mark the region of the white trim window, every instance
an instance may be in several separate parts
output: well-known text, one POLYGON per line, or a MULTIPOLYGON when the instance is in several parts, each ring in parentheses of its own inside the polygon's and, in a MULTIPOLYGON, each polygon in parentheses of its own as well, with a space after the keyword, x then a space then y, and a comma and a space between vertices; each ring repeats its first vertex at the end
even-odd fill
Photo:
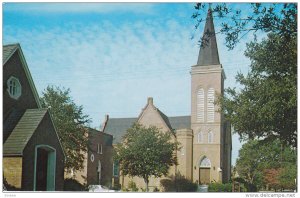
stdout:
POLYGON ((18 79, 12 76, 8 79, 7 84, 7 90, 11 98, 16 99, 18 99, 21 95, 21 85, 18 79))
POLYGON ((197 142, 199 143, 203 143, 203 133, 204 132, 200 131, 197 136, 197 142))
POLYGON ((197 94, 197 117, 196 115, 197 119, 197 122, 204 122, 204 90, 205 89, 202 88, 198 89, 197 94))
POLYGON ((208 134, 208 143, 213 143, 214 139, 214 135, 212 131, 209 131, 208 134))
POLYGON ((214 88, 210 88, 208 89, 207 98, 207 122, 214 122, 214 111, 215 113, 214 100, 215 98, 214 97, 215 93, 214 88))
POLYGON ((102 154, 102 144, 97 144, 97 152, 98 154, 102 154))

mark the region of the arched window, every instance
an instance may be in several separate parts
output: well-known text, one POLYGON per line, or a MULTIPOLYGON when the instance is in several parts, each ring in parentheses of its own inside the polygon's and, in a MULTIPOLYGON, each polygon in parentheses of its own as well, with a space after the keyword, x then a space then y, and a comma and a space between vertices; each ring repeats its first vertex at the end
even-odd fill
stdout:
POLYGON ((208 89, 207 98, 207 122, 214 122, 214 111, 215 113, 214 104, 214 88, 210 88, 208 89))
POLYGON ((7 84, 7 88, 8 86, 7 90, 11 98, 16 99, 18 99, 21 95, 21 85, 18 79, 12 76, 8 79, 7 84))
POLYGON ((211 163, 209 159, 205 156, 204 156, 200 162, 199 166, 201 167, 205 167, 206 168, 211 167, 211 163))
POLYGON ((208 143, 213 143, 214 139, 212 130, 211 132, 210 130, 208 133, 208 143))
POLYGON ((199 90, 198 88, 197 95, 197 122, 204 122, 204 90, 205 89, 201 88, 199 90))
POLYGON ((199 143, 203 143, 203 132, 200 131, 198 134, 197 141, 199 143))
POLYGON ((101 167, 101 162, 99 159, 97 169, 97 175, 98 179, 97 177, 98 181, 99 186, 101 183, 101 173, 102 165, 101 167))

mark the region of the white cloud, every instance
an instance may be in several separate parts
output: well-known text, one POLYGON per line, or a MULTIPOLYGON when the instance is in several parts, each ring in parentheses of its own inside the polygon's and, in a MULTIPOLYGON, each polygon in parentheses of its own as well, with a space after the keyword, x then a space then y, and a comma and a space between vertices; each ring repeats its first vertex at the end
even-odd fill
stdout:
MULTIPOLYGON (((188 28, 182 28, 177 22, 169 20, 166 25, 149 22, 126 23, 119 26, 115 26, 106 21, 96 26, 75 26, 66 27, 67 31, 59 28, 46 30, 42 28, 34 31, 18 30, 13 39, 20 41, 37 87, 40 92, 49 84, 70 87, 74 98, 79 104, 83 104, 87 113, 93 117, 96 123, 99 123, 99 118, 104 116, 104 112, 109 113, 115 116, 137 115, 149 96, 153 96, 155 101, 164 109, 167 115, 189 115, 190 91, 190 76, 188 72, 190 68, 196 61, 198 50, 196 45, 189 38, 188 28), (177 108, 179 100, 182 107, 177 108)), ((8 35, 14 35, 12 30, 6 29, 8 35)))
POLYGON ((38 13, 107 13, 116 12, 120 13, 129 12, 134 13, 153 14, 154 10, 153 8, 154 4, 146 3, 86 3, 88 2, 82 3, 55 3, 6 3, 3 5, 4 11, 11 12, 15 12, 38 13))
MULTIPOLYGON (((95 25, 82 25, 66 24, 62 27, 57 27, 52 29, 38 28, 34 30, 27 30, 16 27, 12 28, 8 25, 4 30, 5 34, 4 41, 15 42, 20 42, 37 88, 40 94, 47 85, 56 85, 71 88, 71 93, 76 103, 84 106, 85 113, 91 116, 93 120, 92 126, 99 126, 102 122, 105 114, 110 114, 111 117, 137 117, 146 102, 147 97, 152 96, 157 107, 161 109, 167 116, 190 115, 190 67, 197 62, 198 50, 196 39, 190 40, 190 33, 192 28, 171 19, 165 22, 146 21, 124 22, 120 25, 115 25, 108 21, 102 21, 95 25)), ((222 38, 219 38, 219 54, 227 76, 226 85, 234 85, 234 77, 241 64, 246 64, 243 54, 244 46, 230 52, 222 45, 222 38)), ((234 151, 239 145, 235 136, 235 146, 234 151)))

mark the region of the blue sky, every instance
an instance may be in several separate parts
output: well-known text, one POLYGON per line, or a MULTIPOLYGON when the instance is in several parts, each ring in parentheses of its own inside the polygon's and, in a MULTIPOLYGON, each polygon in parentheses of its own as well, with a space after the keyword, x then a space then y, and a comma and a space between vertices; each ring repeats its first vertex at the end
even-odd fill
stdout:
MULTIPOLYGON (((153 97, 155 105, 168 116, 190 115, 190 67, 196 64, 199 48, 196 42, 202 34, 202 25, 196 32, 194 28, 195 22, 191 17, 194 10, 194 3, 78 3, 4 3, 3 8, 3 44, 20 43, 39 94, 49 85, 54 85, 71 89, 71 95, 76 103, 84 106, 84 112, 92 118, 91 126, 99 128, 106 113, 111 117, 137 117, 146 103, 147 97, 153 97), (195 38, 191 39, 193 34, 195 38)), ((239 86, 235 82, 235 76, 238 71, 245 73, 249 70, 249 60, 244 57, 245 42, 252 40, 252 35, 247 35, 233 51, 228 51, 224 44, 224 36, 217 35, 220 60, 225 70, 226 76, 225 87, 239 86)), ((233 136, 233 164, 238 154, 238 150, 241 146, 236 135, 233 136)), ((231 6, 247 8, 246 4, 239 3, 231 6)), ((215 21, 215 27, 218 31, 221 21, 215 21)))

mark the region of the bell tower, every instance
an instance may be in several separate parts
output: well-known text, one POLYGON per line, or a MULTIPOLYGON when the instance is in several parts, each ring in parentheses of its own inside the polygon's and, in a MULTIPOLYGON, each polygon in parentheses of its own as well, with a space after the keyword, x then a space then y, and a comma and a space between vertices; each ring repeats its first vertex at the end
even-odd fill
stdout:
POLYGON ((215 103, 219 94, 223 94, 225 75, 221 64, 220 63, 215 32, 214 27, 212 11, 209 8, 207 15, 203 36, 201 40, 202 42, 199 53, 197 64, 191 67, 191 128, 194 134, 193 143, 193 181, 202 184, 207 184, 214 180, 217 181, 222 182, 222 165, 223 119, 222 114, 218 112, 218 105, 215 103))

